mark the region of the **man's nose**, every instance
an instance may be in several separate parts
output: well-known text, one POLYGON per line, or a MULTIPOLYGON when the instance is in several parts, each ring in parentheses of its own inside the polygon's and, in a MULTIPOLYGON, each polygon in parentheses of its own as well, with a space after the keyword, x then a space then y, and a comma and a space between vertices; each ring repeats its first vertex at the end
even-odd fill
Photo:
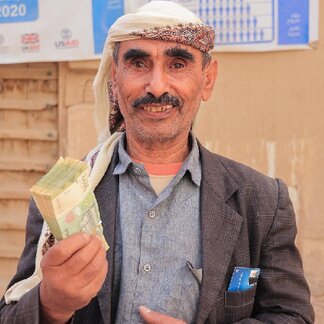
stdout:
POLYGON ((151 72, 148 78, 147 84, 146 85, 145 90, 147 93, 151 93, 157 98, 158 98, 165 93, 169 93, 169 86, 167 73, 160 67, 154 67, 151 72))

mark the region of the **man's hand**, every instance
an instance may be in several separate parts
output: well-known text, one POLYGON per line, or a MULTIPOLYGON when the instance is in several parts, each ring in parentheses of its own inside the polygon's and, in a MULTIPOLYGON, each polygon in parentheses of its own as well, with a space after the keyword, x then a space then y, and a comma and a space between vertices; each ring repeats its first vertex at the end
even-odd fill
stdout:
POLYGON ((43 277, 40 286, 40 299, 42 311, 42 316, 49 322, 63 323, 69 320, 73 315, 75 311, 87 305, 100 289, 105 279, 108 268, 108 264, 106 258, 106 252, 101 243, 100 239, 95 236, 91 237, 82 233, 77 233, 59 242, 49 249, 42 259, 41 266, 43 277))
POLYGON ((146 324, 185 324, 187 323, 183 321, 157 312, 151 310, 146 307, 142 306, 140 306, 139 311, 146 324))

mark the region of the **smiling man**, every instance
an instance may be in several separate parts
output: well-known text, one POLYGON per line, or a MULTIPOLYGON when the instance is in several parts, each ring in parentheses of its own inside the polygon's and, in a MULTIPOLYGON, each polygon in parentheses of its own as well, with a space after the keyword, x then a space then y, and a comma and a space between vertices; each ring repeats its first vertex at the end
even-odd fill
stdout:
POLYGON ((145 163, 157 164, 176 163, 183 162, 188 155, 188 139, 190 128, 197 113, 202 100, 206 101, 211 94, 216 76, 217 68, 216 62, 209 63, 204 65, 201 51, 188 45, 178 44, 166 41, 140 39, 120 43, 118 58, 112 68, 112 95, 116 98, 126 126, 128 152, 131 157, 145 163))
POLYGON ((90 180, 94 188, 99 207, 105 235, 111 248, 106 254, 99 239, 79 233, 54 244, 47 227, 33 202, 30 207, 27 228, 27 241, 18 269, 1 303, 0 323, 163 323, 168 324, 199 323, 314 323, 314 313, 309 301, 309 290, 304 278, 300 255, 294 243, 296 232, 294 213, 285 184, 281 180, 269 178, 243 165, 207 151, 198 141, 190 130, 201 103, 210 97, 217 77, 217 64, 208 53, 214 47, 214 32, 189 11, 177 4, 165 1, 153 1, 133 13, 121 17, 110 29, 100 66, 94 85, 96 104, 96 117, 102 143, 89 154, 86 159, 91 168, 90 180))

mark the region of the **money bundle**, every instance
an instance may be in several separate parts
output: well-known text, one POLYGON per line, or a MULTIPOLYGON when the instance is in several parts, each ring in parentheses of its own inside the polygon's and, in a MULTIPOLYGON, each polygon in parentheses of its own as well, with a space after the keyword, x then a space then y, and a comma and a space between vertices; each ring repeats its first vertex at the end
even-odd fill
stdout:
POLYGON ((98 206, 95 196, 89 185, 88 172, 88 168, 85 162, 69 158, 61 158, 56 163, 31 189, 31 193, 40 212, 50 228, 54 236, 57 240, 61 240, 77 232, 83 232, 92 235, 97 234, 101 239, 107 251, 109 247, 104 237, 100 217, 98 206))

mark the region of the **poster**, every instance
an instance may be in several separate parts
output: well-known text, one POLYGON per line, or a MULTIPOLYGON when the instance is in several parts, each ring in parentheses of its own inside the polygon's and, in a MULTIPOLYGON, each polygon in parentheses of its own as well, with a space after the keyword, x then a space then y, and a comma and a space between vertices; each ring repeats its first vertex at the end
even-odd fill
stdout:
MULTIPOLYGON (((10 63, 98 59, 101 55, 107 33, 110 27, 119 16, 132 11, 149 1, 146 0, 0 0, 0 64, 10 63)), ((243 52, 271 51, 315 48, 318 41, 319 9, 318 0, 175 0, 180 4, 197 14, 203 22, 213 27, 216 35, 214 51, 243 52)))

